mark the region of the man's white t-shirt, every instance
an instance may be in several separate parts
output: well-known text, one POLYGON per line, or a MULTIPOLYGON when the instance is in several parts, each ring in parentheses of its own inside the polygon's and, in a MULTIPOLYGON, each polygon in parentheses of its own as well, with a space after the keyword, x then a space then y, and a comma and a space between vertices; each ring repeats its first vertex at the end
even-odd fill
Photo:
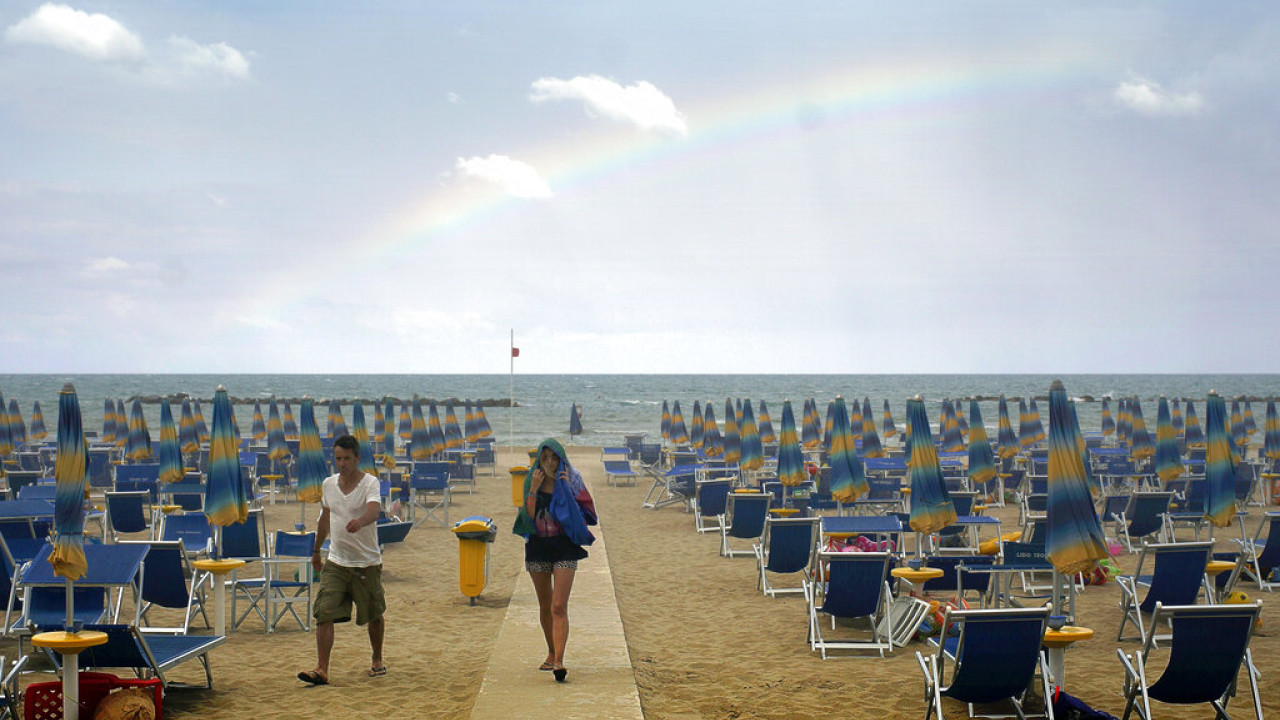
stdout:
POLYGON ((363 516, 369 502, 380 502, 380 484, 376 477, 366 473, 350 494, 344 494, 340 488, 338 473, 325 479, 322 486, 322 506, 330 510, 330 540, 328 559, 336 564, 353 568, 373 566, 382 563, 377 538, 376 523, 365 526, 354 534, 347 531, 346 527, 349 521, 363 516))

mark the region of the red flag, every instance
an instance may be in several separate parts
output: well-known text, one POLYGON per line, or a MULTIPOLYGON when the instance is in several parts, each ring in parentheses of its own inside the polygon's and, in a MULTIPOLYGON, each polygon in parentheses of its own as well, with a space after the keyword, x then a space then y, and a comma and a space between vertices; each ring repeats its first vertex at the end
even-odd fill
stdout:
POLYGON ((516 347, 512 347, 511 350, 511 354, 512 358, 519 357, 520 353, 520 349, 516 347))

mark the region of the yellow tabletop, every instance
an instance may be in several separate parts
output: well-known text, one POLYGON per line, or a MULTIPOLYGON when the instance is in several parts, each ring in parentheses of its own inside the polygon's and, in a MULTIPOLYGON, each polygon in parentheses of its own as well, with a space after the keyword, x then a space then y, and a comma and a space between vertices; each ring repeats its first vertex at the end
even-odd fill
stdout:
POLYGON ((1057 630, 1047 629, 1043 639, 1043 645, 1050 648, 1065 647, 1077 641, 1091 639, 1095 632, 1090 628, 1074 626, 1065 626, 1057 630))
POLYGON ((767 512, 776 517, 790 517, 795 515, 800 512, 798 508, 772 508, 767 512))
POLYGON ((96 631, 83 631, 76 633, 70 633, 63 631, 53 631, 34 635, 31 639, 33 645, 52 649, 61 654, 77 654, 87 648, 107 643, 107 633, 96 631))
POLYGON ((259 477, 263 480, 268 480, 274 483, 282 479, 285 476, 278 474, 264 474, 259 477))
POLYGON ((906 495, 910 495, 911 493, 911 488, 909 487, 901 487, 900 490, 901 494, 906 495))
POLYGON ((1210 560, 1206 566, 1206 574, 1213 576, 1232 570, 1237 565, 1234 562, 1218 560, 1210 560))
POLYGON ((176 512, 182 510, 182 506, 175 504, 163 504, 160 508, 163 513, 167 514, 171 514, 176 512))
POLYGON ((246 564, 244 560, 238 559, 227 558, 225 559, 199 559, 192 562, 193 567, 200 570, 218 575, 227 573, 240 568, 246 564))
POLYGON ((891 570, 891 575, 908 581, 914 584, 921 583, 933 579, 941 577, 945 573, 941 568, 927 567, 923 567, 919 569, 915 569, 908 567, 898 567, 891 570))

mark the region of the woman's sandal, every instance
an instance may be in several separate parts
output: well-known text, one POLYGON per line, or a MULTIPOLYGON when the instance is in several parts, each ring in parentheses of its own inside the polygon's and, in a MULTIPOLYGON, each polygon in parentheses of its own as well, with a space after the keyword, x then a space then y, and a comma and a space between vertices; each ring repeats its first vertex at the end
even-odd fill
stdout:
POLYGON ((539 671, 552 671, 555 667, 553 663, 549 661, 545 661, 538 666, 539 671))
POLYGON ((302 681, 311 685, 325 685, 329 684, 328 678, 318 670, 303 671, 298 673, 297 678, 302 681))
POLYGON ((368 672, 368 676, 372 678, 384 676, 387 674, 387 667, 385 665, 372 666, 368 672))

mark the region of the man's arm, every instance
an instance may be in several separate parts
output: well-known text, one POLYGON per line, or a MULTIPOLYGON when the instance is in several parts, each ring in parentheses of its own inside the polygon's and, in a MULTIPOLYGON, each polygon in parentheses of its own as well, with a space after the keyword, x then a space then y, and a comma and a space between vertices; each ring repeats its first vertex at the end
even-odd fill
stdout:
POLYGON ((381 509, 381 504, 377 501, 371 501, 366 504, 366 509, 362 515, 349 521, 346 527, 347 531, 354 534, 364 527, 376 523, 379 517, 381 509))
POLYGON ((330 530, 330 512, 328 507, 322 507, 320 516, 317 522, 317 527, 314 546, 311 560, 313 567, 316 571, 320 571, 323 565, 321 554, 321 547, 323 543, 328 537, 330 530))

